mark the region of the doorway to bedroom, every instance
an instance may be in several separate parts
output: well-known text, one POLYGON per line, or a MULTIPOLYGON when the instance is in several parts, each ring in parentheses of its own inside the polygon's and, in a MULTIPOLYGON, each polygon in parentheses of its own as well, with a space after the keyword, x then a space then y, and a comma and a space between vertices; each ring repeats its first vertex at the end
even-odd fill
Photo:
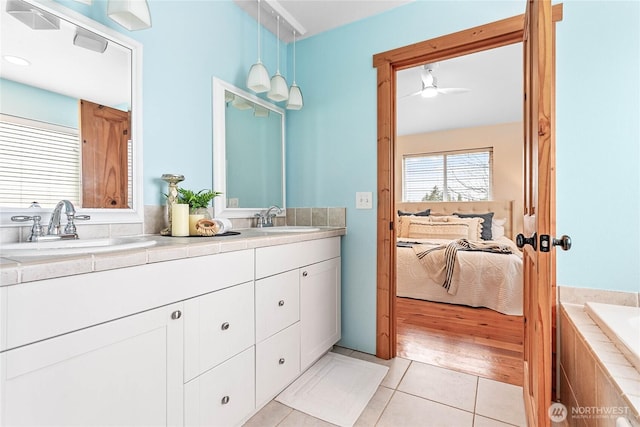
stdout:
POLYGON ((397 356, 517 385, 523 385, 522 259, 514 243, 514 231, 521 229, 523 191, 522 98, 522 43, 516 43, 396 71, 395 210, 398 214, 396 233, 400 246, 396 252, 396 352, 397 356), (487 253, 459 253, 453 268, 452 283, 457 289, 443 287, 445 270, 442 263, 449 240, 459 238, 495 243, 509 248, 511 255, 487 253), (475 226, 474 236, 469 236, 469 228, 454 230, 459 226, 475 226), (423 258, 415 257, 419 252, 426 253, 423 258))

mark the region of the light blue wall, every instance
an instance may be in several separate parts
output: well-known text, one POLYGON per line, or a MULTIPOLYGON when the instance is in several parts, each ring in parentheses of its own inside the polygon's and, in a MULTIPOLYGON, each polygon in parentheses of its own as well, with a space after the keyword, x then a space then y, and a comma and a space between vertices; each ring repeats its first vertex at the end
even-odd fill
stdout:
MULTIPOLYGON (((297 79, 305 98, 304 110, 288 112, 287 195, 288 206, 347 206, 348 233, 343 239, 343 345, 369 352, 375 352, 376 244, 376 210, 354 210, 355 191, 376 191, 376 75, 371 58, 376 53, 523 13, 525 1, 508 0, 504 1, 418 1, 378 16, 298 42, 297 56, 297 79)), ((558 232, 572 235, 575 247, 568 253, 558 255, 558 283, 572 286, 637 291, 640 280, 640 183, 638 53, 640 11, 638 1, 566 1, 564 19, 557 27, 557 174, 558 232)), ((190 188, 205 188, 211 184, 211 76, 217 76, 242 88, 248 67, 255 61, 255 22, 230 1, 164 1, 150 0, 153 28, 128 34, 144 43, 144 82, 145 204, 162 204, 160 175, 168 172, 185 174, 190 188)), ((103 1, 84 13, 115 28, 105 17, 103 1)), ((275 38, 265 31, 263 52, 275 52, 275 38)), ((276 57, 262 57, 273 73, 276 57)), ((289 61, 287 76, 293 75, 289 61)))
POLYGON ((43 122, 78 129, 78 99, 69 97, 41 89, 19 83, 11 80, 0 79, 0 113, 26 118, 43 122))
MULTIPOLYGON (((376 245, 376 210, 355 210, 355 191, 376 191, 376 75, 371 56, 380 52, 523 13, 525 1, 418 1, 378 16, 300 42, 297 47, 297 80, 305 95, 305 109, 289 114, 288 151, 288 202, 294 206, 347 206, 348 235, 343 239, 343 342, 345 346, 371 352, 375 351, 376 245)), ((574 246, 570 253, 558 255, 558 284, 573 286, 637 291, 640 284, 640 185, 638 81, 640 74, 638 63, 639 2, 602 2, 568 1, 565 5, 564 21, 558 24, 557 106, 557 168, 558 232, 572 235, 574 246)))

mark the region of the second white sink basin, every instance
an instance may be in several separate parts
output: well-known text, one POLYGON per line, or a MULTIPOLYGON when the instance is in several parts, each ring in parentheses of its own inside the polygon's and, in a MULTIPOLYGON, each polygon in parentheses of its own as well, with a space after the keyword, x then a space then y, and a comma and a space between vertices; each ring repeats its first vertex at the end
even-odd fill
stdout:
POLYGON ((86 239, 68 240, 59 240, 35 242, 27 242, 3 244, 0 247, 0 256, 5 257, 20 257, 62 255, 106 252, 146 247, 155 245, 157 241, 139 237, 120 237, 118 238, 86 239))
POLYGON ((316 227, 306 226, 276 226, 274 227, 266 227, 260 228, 260 232, 261 231, 269 233, 274 233, 285 232, 290 233, 309 232, 320 231, 320 228, 316 227))

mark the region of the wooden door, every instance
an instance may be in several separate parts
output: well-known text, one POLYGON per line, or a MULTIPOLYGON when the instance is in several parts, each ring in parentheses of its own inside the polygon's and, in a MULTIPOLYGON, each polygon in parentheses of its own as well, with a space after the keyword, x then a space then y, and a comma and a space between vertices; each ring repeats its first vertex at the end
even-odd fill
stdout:
POLYGON ((552 9, 550 0, 529 0, 525 17, 524 44, 524 139, 525 166, 524 235, 518 235, 518 246, 523 247, 524 311, 525 322, 524 341, 524 396, 528 425, 532 427, 549 426, 550 420, 547 411, 551 403, 553 338, 552 329, 552 310, 555 305, 555 252, 547 237, 555 234, 555 153, 554 122, 554 65, 552 9))
POLYGON ((82 145, 82 208, 129 208, 128 191, 128 147, 130 136, 130 112, 118 110, 87 101, 80 100, 80 129, 82 145))

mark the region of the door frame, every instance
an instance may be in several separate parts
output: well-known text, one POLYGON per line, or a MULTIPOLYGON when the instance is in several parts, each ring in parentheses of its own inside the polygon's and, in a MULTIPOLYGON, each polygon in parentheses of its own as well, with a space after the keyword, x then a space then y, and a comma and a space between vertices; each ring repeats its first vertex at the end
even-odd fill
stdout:
MULTIPOLYGON (((396 267, 395 244, 396 239, 394 206, 395 202, 394 185, 395 169, 396 95, 396 71, 508 45, 522 42, 524 33, 524 14, 509 18, 417 43, 377 54, 373 56, 373 65, 377 70, 377 192, 378 199, 377 210, 377 258, 376 329, 376 356, 383 359, 393 358, 396 354, 396 330, 395 305, 396 283, 395 279, 396 267)), ((552 6, 552 22, 562 21, 562 4, 552 6)))

